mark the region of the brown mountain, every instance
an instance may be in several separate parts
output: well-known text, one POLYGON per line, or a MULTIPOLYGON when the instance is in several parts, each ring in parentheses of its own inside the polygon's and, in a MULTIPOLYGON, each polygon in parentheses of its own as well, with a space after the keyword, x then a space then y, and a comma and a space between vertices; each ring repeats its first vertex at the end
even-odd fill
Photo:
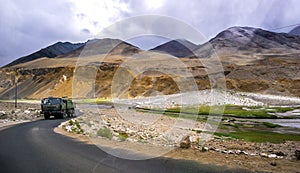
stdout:
POLYGON ((139 52, 140 50, 139 48, 135 46, 121 40, 117 39, 103 38, 105 39, 95 39, 87 41, 84 45, 85 46, 79 47, 79 48, 65 54, 58 56, 58 58, 74 57, 85 56, 89 56, 102 54, 106 54, 117 55, 115 54, 124 55, 130 55, 139 52))
MULTIPOLYGON (((171 76, 158 71, 160 69, 167 69, 174 73, 177 78, 190 78, 182 73, 186 68, 190 70, 195 80, 198 85, 199 89, 208 89, 211 87, 205 64, 214 64, 216 59, 214 58, 213 53, 218 56, 222 63, 226 77, 227 88, 233 90, 239 91, 287 95, 300 96, 300 37, 287 34, 270 32, 261 29, 246 27, 232 27, 220 33, 208 42, 202 45, 197 45, 195 50, 203 64, 197 62, 198 59, 190 58, 188 52, 183 49, 181 44, 177 41, 171 41, 163 45, 156 47, 154 51, 142 51, 137 47, 116 39, 110 39, 92 40, 87 42, 84 47, 80 47, 65 54, 60 55, 53 58, 40 58, 0 69, 0 98, 8 98, 12 99, 14 96, 14 89, 13 76, 16 75, 15 71, 18 71, 19 98, 38 98, 50 96, 72 96, 72 89, 83 88, 77 92, 81 92, 81 97, 111 97, 111 92, 112 81, 118 69, 122 71, 121 77, 125 78, 131 75, 135 74, 134 79, 129 86, 125 83, 120 86, 128 87, 128 91, 122 94, 131 97, 152 95, 156 92, 170 94, 179 92, 178 87, 171 76), (85 75, 79 77, 82 81, 79 86, 72 86, 75 79, 74 74, 77 70, 83 71, 85 75), (146 71, 141 74, 125 66, 121 66, 123 62, 129 63, 133 62, 132 66, 146 71), (175 57, 182 57, 177 59, 187 65, 184 69, 176 67, 178 63, 175 57), (148 64, 154 64, 159 68, 146 68, 148 64), (93 88, 87 80, 94 80, 95 84, 93 88), (175 60, 166 60, 166 57, 172 57, 173 54, 175 60), (78 64, 78 56, 84 57, 80 63, 78 64), (142 59, 131 59, 135 56, 140 56, 142 59), (91 73, 96 70, 96 74, 91 73), (106 55, 105 59, 102 58, 106 55)), ((189 48, 193 49, 194 45, 190 44, 189 48)), ((215 72, 223 72, 221 68, 215 72)))

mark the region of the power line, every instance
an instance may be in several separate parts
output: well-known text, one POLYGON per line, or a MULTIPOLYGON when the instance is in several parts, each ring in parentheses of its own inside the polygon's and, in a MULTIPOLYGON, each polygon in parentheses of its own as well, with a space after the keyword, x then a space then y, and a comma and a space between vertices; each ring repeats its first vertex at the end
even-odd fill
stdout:
POLYGON ((291 27, 298 26, 299 25, 300 27, 300 23, 297 24, 289 25, 281 27, 271 29, 273 30, 277 30, 286 28, 291 27))

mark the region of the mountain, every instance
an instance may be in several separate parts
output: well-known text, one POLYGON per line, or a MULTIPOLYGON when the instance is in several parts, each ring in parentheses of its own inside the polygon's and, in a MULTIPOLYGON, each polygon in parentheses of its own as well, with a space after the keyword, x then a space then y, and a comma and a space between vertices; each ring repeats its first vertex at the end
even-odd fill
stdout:
POLYGON ((196 50, 197 54, 201 57, 207 57, 211 55, 215 50, 219 53, 248 51, 258 53, 269 52, 275 50, 275 49, 283 52, 287 51, 290 52, 294 50, 300 50, 300 37, 295 36, 285 33, 277 33, 257 28, 247 27, 232 27, 221 32, 215 37, 208 42, 202 45, 199 45, 196 50))
POLYGON ((131 55, 141 51, 139 48, 124 41, 117 39, 103 38, 105 39, 97 39, 89 40, 81 47, 66 54, 65 54, 58 56, 58 58, 69 57, 89 56, 102 54, 121 55, 131 55))
MULTIPOLYGON (((18 74, 18 90, 19 98, 32 98, 37 99, 50 96, 67 96, 72 97, 72 93, 78 93, 78 98, 105 97, 111 97, 113 80, 122 83, 118 89, 126 97, 150 96, 156 93, 171 94, 178 93, 179 89, 172 76, 176 76, 176 80, 181 78, 185 79, 193 77, 200 90, 209 89, 213 87, 210 79, 210 75, 218 77, 218 74, 224 74, 227 89, 237 91, 270 94, 296 96, 300 98, 300 37, 288 34, 271 32, 257 28, 245 27, 231 27, 221 32, 206 43, 201 45, 196 45, 185 40, 173 40, 147 51, 142 51, 137 47, 121 40, 109 38, 90 40, 83 44, 78 48, 51 58, 42 57, 20 63, 16 65, 0 68, 0 98, 13 99, 15 94, 14 76, 18 74), (178 66, 178 60, 170 61, 170 55, 180 57, 179 61, 183 62, 186 66, 178 66), (200 59, 191 58, 191 50, 197 53, 200 59), (121 81, 131 76, 135 77, 131 82, 121 81), (213 65, 218 64, 220 59, 223 69, 213 65), (211 56, 214 52, 218 54, 217 59, 211 56), (79 56, 84 57, 81 62, 77 60, 79 56), (73 85, 75 80, 79 81, 75 87, 73 85), (119 78, 114 78, 119 70, 119 78), (122 87, 129 90, 123 93, 122 87), (107 58, 98 58, 105 54, 107 58), (192 73, 185 73, 187 68, 192 73), (133 56, 135 53, 139 57, 133 56), (166 72, 159 70, 168 70, 166 72)), ((60 52, 55 48, 52 52, 60 52)))
POLYGON ((300 25, 292 29, 289 33, 289 34, 293 35, 300 36, 300 25))
POLYGON ((177 40, 172 40, 156 47, 151 49, 150 50, 150 51, 166 53, 172 55, 176 57, 188 57, 193 56, 193 52, 192 51, 198 46, 193 43, 187 40, 183 39, 175 39, 177 40))
POLYGON ((57 43, 42 49, 29 55, 22 57, 6 65, 5 67, 13 66, 14 65, 27 62, 38 59, 44 57, 53 58, 59 55, 62 55, 70 52, 79 48, 84 45, 83 43, 79 43, 75 44, 68 42, 57 42, 57 43))
POLYGON ((20 58, 6 65, 5 67, 8 67, 28 62, 42 58, 66 58, 71 57, 88 56, 102 54, 108 54, 131 55, 140 51, 139 48, 121 40, 115 39, 106 38, 104 39, 96 39, 90 40, 84 43, 75 43, 75 44, 68 42, 58 42, 31 54, 20 58))

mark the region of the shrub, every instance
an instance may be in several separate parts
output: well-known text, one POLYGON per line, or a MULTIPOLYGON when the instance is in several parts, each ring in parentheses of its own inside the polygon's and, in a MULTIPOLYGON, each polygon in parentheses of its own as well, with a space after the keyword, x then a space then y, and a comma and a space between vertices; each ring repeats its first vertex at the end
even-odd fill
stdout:
POLYGON ((97 132, 97 135, 103 137, 105 137, 109 139, 112 139, 113 136, 111 130, 109 128, 105 127, 104 128, 100 128, 97 132))
POLYGON ((125 141, 128 137, 128 134, 126 132, 123 132, 119 133, 119 138, 121 141, 125 141))

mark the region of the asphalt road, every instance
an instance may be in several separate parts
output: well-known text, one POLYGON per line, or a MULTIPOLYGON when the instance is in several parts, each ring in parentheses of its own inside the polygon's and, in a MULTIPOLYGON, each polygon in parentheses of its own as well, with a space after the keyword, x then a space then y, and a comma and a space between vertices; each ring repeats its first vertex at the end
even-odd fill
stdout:
POLYGON ((120 159, 110 155, 101 150, 96 146, 77 141, 71 138, 58 134, 53 131, 54 127, 57 127, 62 120, 56 120, 43 120, 17 125, 0 131, 0 172, 3 173, 44 173, 51 172, 55 173, 64 172, 79 172, 83 173, 92 172, 106 173, 115 172, 142 173, 142 172, 167 173, 212 172, 245 172, 245 170, 230 170, 226 168, 212 165, 203 165, 190 161, 161 158, 156 158, 148 160, 136 161, 120 159))

